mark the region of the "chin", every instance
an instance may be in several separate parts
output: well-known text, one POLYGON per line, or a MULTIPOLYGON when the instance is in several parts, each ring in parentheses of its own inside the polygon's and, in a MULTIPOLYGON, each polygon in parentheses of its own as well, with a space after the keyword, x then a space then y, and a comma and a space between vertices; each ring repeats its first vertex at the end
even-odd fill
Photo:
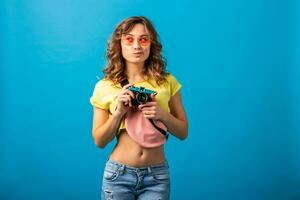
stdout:
POLYGON ((136 63, 146 62, 144 61, 147 59, 143 58, 133 58, 129 60, 129 62, 136 63))

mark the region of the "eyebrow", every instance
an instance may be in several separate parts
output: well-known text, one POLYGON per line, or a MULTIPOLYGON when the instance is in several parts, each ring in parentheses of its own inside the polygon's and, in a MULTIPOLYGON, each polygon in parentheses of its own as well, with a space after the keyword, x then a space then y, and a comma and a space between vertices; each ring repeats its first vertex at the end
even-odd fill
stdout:
MULTIPOLYGON (((151 36, 149 34, 143 34, 138 37, 151 36)), ((123 35, 135 36, 135 35, 127 33, 126 33, 123 35)))

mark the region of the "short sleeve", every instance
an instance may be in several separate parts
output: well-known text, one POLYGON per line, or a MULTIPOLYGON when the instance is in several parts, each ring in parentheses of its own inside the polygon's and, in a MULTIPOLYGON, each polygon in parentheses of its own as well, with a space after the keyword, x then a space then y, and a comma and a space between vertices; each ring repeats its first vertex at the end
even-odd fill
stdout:
POLYGON ((92 97, 90 99, 90 103, 94 106, 105 110, 109 110, 109 106, 111 102, 110 99, 109 91, 109 87, 105 80, 100 80, 95 86, 92 97))
POLYGON ((182 86, 173 75, 169 74, 167 78, 168 81, 170 86, 170 92, 171 96, 174 96, 179 90, 182 86))

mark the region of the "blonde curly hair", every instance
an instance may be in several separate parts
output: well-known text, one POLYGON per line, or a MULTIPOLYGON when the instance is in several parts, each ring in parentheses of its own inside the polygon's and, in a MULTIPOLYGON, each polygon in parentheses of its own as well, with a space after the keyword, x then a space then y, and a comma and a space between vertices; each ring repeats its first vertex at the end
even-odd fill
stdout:
POLYGON ((122 34, 125 34, 130 32, 136 24, 143 24, 148 31, 150 35, 151 44, 149 57, 146 59, 143 74, 148 78, 154 78, 159 86, 166 81, 166 77, 169 73, 166 72, 166 61, 161 54, 162 46, 159 40, 159 36, 150 20, 143 16, 134 16, 126 19, 119 24, 115 29, 110 40, 108 42, 106 53, 106 57, 108 61, 108 65, 104 68, 103 73, 105 74, 105 78, 111 80, 115 84, 121 83, 123 81, 127 78, 125 72, 125 61, 122 55, 121 44, 121 38, 122 34))

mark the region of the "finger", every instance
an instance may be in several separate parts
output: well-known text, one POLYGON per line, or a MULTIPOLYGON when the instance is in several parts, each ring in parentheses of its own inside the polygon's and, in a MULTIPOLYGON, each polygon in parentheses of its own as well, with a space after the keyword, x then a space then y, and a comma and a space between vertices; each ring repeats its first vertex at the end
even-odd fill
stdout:
POLYGON ((128 94, 129 96, 129 91, 131 90, 126 89, 122 91, 121 91, 120 95, 124 95, 128 94))
POLYGON ((143 103, 144 107, 155 106, 156 104, 156 102, 155 101, 149 101, 151 102, 146 102, 144 105, 143 103))
POLYGON ((128 94, 129 95, 133 98, 135 98, 134 94, 131 90, 127 89, 124 91, 124 94, 128 94))
POLYGON ((123 88, 123 89, 127 89, 129 87, 133 85, 129 83, 129 84, 124 85, 123 88))
POLYGON ((146 106, 144 107, 139 110, 146 111, 152 111, 156 109, 153 107, 146 106))
POLYGON ((151 99, 152 101, 156 101, 156 94, 151 94, 151 99))
POLYGON ((129 105, 128 104, 127 100, 123 100, 122 102, 121 100, 121 104, 123 104, 125 106, 129 105))
POLYGON ((142 112, 146 115, 154 115, 156 113, 153 111, 147 110, 142 112))
POLYGON ((129 106, 132 107, 131 98, 129 95, 127 96, 126 97, 127 101, 129 106))
POLYGON ((138 107, 138 109, 141 109, 142 110, 144 106, 142 105, 144 104, 140 104, 138 107))
POLYGON ((128 95, 132 97, 130 98, 135 98, 134 93, 128 89, 125 89, 121 91, 120 95, 128 95))
POLYGON ((139 107, 139 109, 143 109, 154 106, 150 104, 149 103, 148 101, 147 103, 141 104, 137 107, 139 107))
POLYGON ((130 97, 129 97, 124 96, 120 98, 120 100, 123 104, 124 105, 128 106, 130 103, 129 104, 130 100, 129 101, 130 97))
POLYGON ((130 106, 131 104, 131 100, 130 96, 127 96, 126 99, 127 106, 130 106))
POLYGON ((119 101, 123 102, 127 99, 123 96, 121 97, 119 97, 119 101))
POLYGON ((130 94, 126 94, 128 93, 120 95, 123 96, 121 97, 131 98, 130 94))
POLYGON ((141 104, 137 107, 141 110, 143 110, 149 107, 149 106, 145 104, 141 104))
POLYGON ((124 94, 120 96, 122 97, 122 98, 130 101, 131 103, 131 96, 128 94, 124 94))
POLYGON ((122 88, 121 92, 119 93, 123 94, 128 93, 127 91, 130 86, 132 86, 132 84, 128 84, 123 87, 122 88))
POLYGON ((149 119, 155 119, 155 115, 151 114, 143 114, 144 116, 145 117, 149 119))
POLYGON ((128 98, 131 98, 126 96, 122 96, 118 99, 123 102, 128 100, 128 98))
POLYGON ((129 106, 132 107, 132 103, 131 98, 129 95, 128 98, 129 106))

